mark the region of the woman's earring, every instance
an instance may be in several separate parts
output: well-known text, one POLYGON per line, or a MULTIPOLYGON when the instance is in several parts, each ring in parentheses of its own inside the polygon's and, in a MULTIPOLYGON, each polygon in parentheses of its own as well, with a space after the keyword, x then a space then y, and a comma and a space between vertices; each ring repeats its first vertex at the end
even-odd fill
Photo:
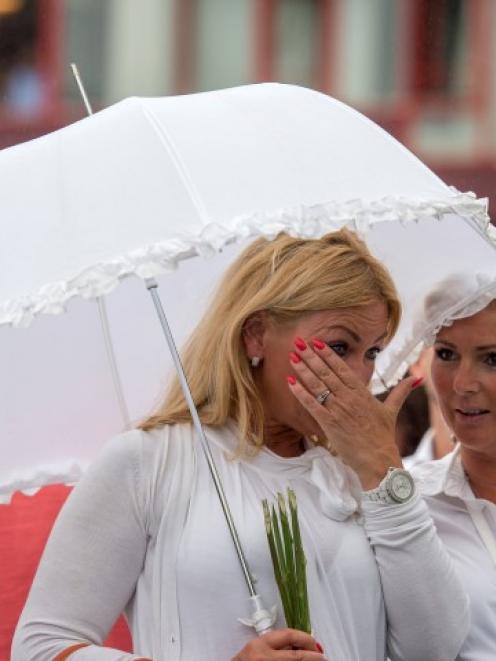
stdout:
POLYGON ((258 367, 262 360, 262 358, 258 356, 255 356, 251 358, 251 366, 254 367, 258 367))

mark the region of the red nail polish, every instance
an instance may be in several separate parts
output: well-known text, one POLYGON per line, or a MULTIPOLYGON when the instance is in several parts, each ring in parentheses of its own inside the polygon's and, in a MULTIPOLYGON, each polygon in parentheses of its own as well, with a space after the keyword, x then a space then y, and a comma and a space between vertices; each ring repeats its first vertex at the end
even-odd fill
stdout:
POLYGON ((319 350, 323 350, 325 347, 326 346, 325 343, 318 339, 314 339, 312 342, 314 348, 315 348, 319 350))
POLYGON ((303 351, 307 348, 307 346, 305 342, 302 338, 298 337, 296 337, 294 343, 298 350, 303 351))
POLYGON ((290 375, 288 377, 287 375, 287 380, 290 385, 295 385, 296 383, 296 378, 294 376, 290 375))
POLYGON ((316 642, 316 646, 318 651, 319 651, 322 655, 324 651, 322 645, 320 643, 316 642))
POLYGON ((289 357, 292 363, 296 364, 300 362, 301 362, 301 357, 297 354, 295 352, 291 351, 290 353, 289 351, 289 357))
POLYGON ((418 378, 412 383, 411 388, 412 390, 419 386, 423 382, 424 378, 425 377, 421 377, 419 378, 418 378))

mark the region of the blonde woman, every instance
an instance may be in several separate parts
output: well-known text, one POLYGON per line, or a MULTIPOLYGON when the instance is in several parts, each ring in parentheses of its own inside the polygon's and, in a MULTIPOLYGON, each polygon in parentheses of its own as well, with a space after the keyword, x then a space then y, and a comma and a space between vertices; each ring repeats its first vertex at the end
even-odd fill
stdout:
POLYGON ((456 656, 468 627, 468 603, 423 503, 402 466, 395 441, 395 417, 414 380, 406 379, 381 404, 367 390, 377 355, 394 334, 400 318, 400 304, 390 276, 353 234, 342 230, 313 241, 281 235, 271 242, 261 238, 248 247, 228 271, 210 308, 183 352, 185 368, 253 574, 266 605, 279 604, 276 630, 259 638, 237 618, 250 616, 246 591, 223 516, 178 383, 173 384, 160 411, 137 429, 112 440, 72 494, 53 531, 14 639, 13 661, 152 659, 156 661, 256 661, 318 661, 326 656, 333 661, 383 661, 387 653, 395 661, 450 661, 456 656), (291 487, 296 492, 305 549, 313 636, 285 628, 264 531, 261 501, 291 487), (99 647, 120 611, 127 612, 136 655, 99 647))
POLYGON ((492 301, 487 307, 472 316, 460 319, 441 329, 436 337, 431 370, 432 380, 443 415, 458 444, 454 451, 439 461, 432 461, 416 468, 416 473, 440 535, 453 558, 454 563, 469 595, 471 607, 471 621, 470 632, 457 658, 460 661, 489 661, 496 658, 496 301, 492 301))

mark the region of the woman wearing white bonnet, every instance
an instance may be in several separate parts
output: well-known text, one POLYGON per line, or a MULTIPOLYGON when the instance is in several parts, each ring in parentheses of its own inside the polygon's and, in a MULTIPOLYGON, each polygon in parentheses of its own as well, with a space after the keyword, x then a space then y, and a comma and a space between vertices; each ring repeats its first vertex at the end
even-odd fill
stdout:
POLYGON ((440 536, 448 548, 471 602, 471 629, 457 658, 461 661, 487 661, 496 659, 496 283, 488 277, 471 275, 444 282, 426 301, 426 311, 432 322, 434 349, 432 365, 432 380, 442 412, 456 442, 455 450, 442 459, 417 466, 413 470, 432 515, 440 536), (440 302, 446 303, 446 297, 452 301, 448 318, 441 320, 436 317, 440 302))

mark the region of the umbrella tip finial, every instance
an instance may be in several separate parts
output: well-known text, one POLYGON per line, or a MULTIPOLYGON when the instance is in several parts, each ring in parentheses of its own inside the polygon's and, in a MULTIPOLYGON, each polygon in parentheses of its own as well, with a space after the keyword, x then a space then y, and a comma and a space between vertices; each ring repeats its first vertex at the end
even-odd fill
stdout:
POLYGON ((79 90, 84 104, 87 111, 88 115, 92 115, 93 111, 85 90, 84 86, 81 79, 78 68, 76 63, 72 62, 70 65, 71 70, 79 90))

